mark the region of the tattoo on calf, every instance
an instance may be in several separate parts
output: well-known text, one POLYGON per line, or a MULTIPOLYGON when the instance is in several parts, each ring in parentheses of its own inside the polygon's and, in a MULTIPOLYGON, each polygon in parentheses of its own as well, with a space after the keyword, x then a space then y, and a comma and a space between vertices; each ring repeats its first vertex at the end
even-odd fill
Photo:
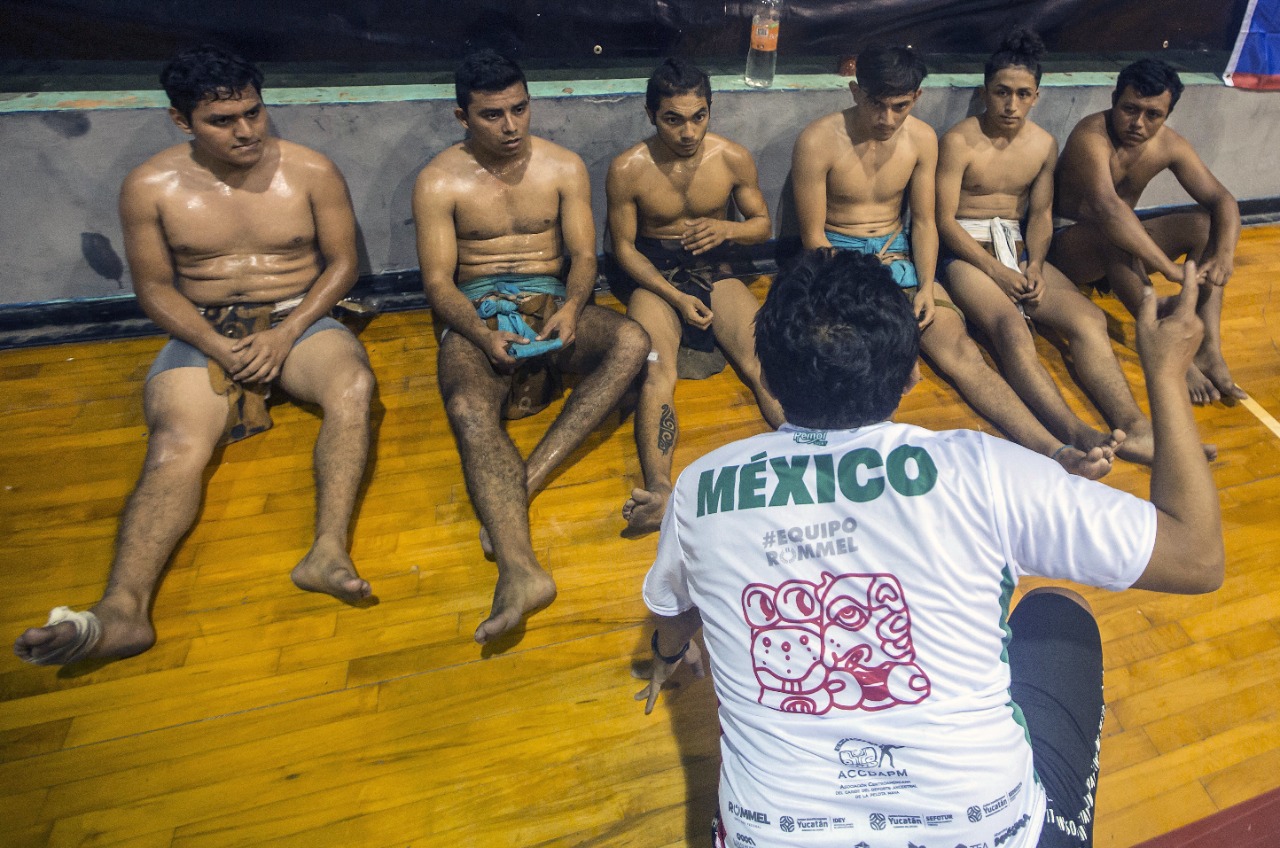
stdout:
POLYGON ((662 454, 667 454, 674 445, 677 427, 673 407, 667 403, 662 405, 657 440, 657 445, 662 454))

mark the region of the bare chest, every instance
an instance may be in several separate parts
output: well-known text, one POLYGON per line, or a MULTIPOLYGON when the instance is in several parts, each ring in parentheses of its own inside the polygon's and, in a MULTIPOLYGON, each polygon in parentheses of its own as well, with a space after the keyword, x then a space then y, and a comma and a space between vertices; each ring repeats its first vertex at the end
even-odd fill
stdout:
POLYGON ((310 248, 316 240, 315 220, 308 195, 280 179, 261 190, 236 189, 223 186, 178 190, 163 198, 160 205, 161 222, 170 248, 176 255, 197 259, 230 254, 255 255, 287 254, 310 248))
POLYGON ((1163 163, 1157 162, 1155 157, 1140 154, 1136 156, 1128 155, 1123 149, 1113 154, 1110 160, 1110 175, 1117 194, 1132 205, 1138 200, 1148 184, 1163 168, 1163 163))
POLYGON ((469 241, 480 241, 513 235, 524 236, 542 234, 553 230, 557 227, 560 211, 560 195, 554 185, 541 183, 509 185, 499 180, 488 180, 482 185, 478 184, 461 193, 455 207, 455 224, 458 238, 469 241))
POLYGON ((909 182, 915 165, 915 158, 899 146, 891 150, 873 147, 860 151, 856 147, 838 157, 828 173, 827 182, 828 200, 850 204, 896 202, 909 182))
POLYGON ((993 149, 976 154, 964 173, 961 190, 963 195, 976 197, 993 195, 1019 197, 1027 192, 1041 169, 1042 161, 1031 157, 1025 151, 993 149))
POLYGON ((637 208, 642 224, 650 227, 659 226, 690 218, 705 217, 719 218, 724 216, 735 183, 727 168, 705 165, 687 172, 676 169, 667 172, 654 168, 644 176, 636 196, 637 208))

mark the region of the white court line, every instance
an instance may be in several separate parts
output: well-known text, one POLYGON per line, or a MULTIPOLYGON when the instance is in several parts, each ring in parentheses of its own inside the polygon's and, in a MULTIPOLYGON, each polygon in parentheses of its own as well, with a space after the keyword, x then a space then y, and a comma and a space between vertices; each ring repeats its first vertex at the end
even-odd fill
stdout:
POLYGON ((1247 396, 1239 402, 1247 409, 1265 426, 1276 436, 1280 439, 1280 423, 1266 410, 1261 406, 1250 396, 1247 396))

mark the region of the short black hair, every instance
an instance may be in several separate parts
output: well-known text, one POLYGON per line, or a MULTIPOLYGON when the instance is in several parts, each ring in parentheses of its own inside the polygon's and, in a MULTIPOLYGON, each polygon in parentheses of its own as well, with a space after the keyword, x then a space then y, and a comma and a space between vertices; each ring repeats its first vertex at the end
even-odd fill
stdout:
POLYGON ((1019 26, 1008 33, 996 51, 987 60, 984 67, 984 82, 989 82, 995 73, 1006 68, 1017 67, 1025 68, 1032 73, 1038 86, 1043 75, 1040 60, 1047 51, 1041 39, 1034 31, 1019 26))
POLYGON ((649 79, 646 90, 646 109, 651 114, 657 114, 662 99, 688 93, 703 97, 710 106, 712 95, 709 77, 704 71, 690 63, 674 58, 669 58, 657 67, 649 79))
POLYGON ((909 302, 887 268, 876 258, 853 251, 827 249, 806 251, 794 265, 777 276, 755 320, 756 350, 768 388, 780 402, 788 422, 811 429, 848 429, 887 420, 897 407, 919 354, 919 330, 909 302))
POLYGON ((1184 87, 1178 74, 1171 65, 1159 59, 1143 58, 1129 65, 1120 72, 1112 98, 1113 105, 1117 102, 1126 87, 1132 87, 1140 97, 1154 97, 1168 90, 1171 96, 1169 111, 1177 104, 1184 87))
POLYGON ((214 44, 202 44, 181 50, 165 65, 160 74, 159 80, 169 99, 171 106, 190 121, 195 108, 204 100, 232 99, 250 84, 260 96, 264 76, 256 66, 229 50, 214 44))
POLYGON ((471 102, 472 91, 491 92, 500 92, 517 83, 523 84, 527 93, 528 88, 527 81, 522 70, 513 60, 491 49, 483 49, 467 55, 455 73, 455 95, 458 106, 465 111, 471 102))
POLYGON ((855 76, 858 86, 873 98, 895 97, 916 92, 928 73, 927 67, 918 53, 909 47, 876 45, 868 48, 857 56, 855 76))

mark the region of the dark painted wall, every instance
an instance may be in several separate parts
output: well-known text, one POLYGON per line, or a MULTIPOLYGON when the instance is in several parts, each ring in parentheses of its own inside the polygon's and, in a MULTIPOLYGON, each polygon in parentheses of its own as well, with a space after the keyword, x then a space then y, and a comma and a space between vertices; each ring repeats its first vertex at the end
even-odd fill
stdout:
MULTIPOLYGON (((416 3, 403 0, 97 0, 0 0, 0 58, 23 61, 94 60, 150 61, 166 58, 179 46, 204 39, 222 40, 256 61, 379 63, 394 61, 452 64, 472 45, 494 46, 542 66, 588 68, 626 59, 677 54, 702 60, 739 59, 746 51, 751 3, 740 0, 428 0, 416 3)), ((872 40, 908 43, 934 53, 988 53, 1014 23, 1039 29, 1051 51, 1088 53, 1148 51, 1162 49, 1224 51, 1231 48, 1248 0, 821 0, 789 0, 783 26, 780 57, 826 56, 855 53, 872 40)))

